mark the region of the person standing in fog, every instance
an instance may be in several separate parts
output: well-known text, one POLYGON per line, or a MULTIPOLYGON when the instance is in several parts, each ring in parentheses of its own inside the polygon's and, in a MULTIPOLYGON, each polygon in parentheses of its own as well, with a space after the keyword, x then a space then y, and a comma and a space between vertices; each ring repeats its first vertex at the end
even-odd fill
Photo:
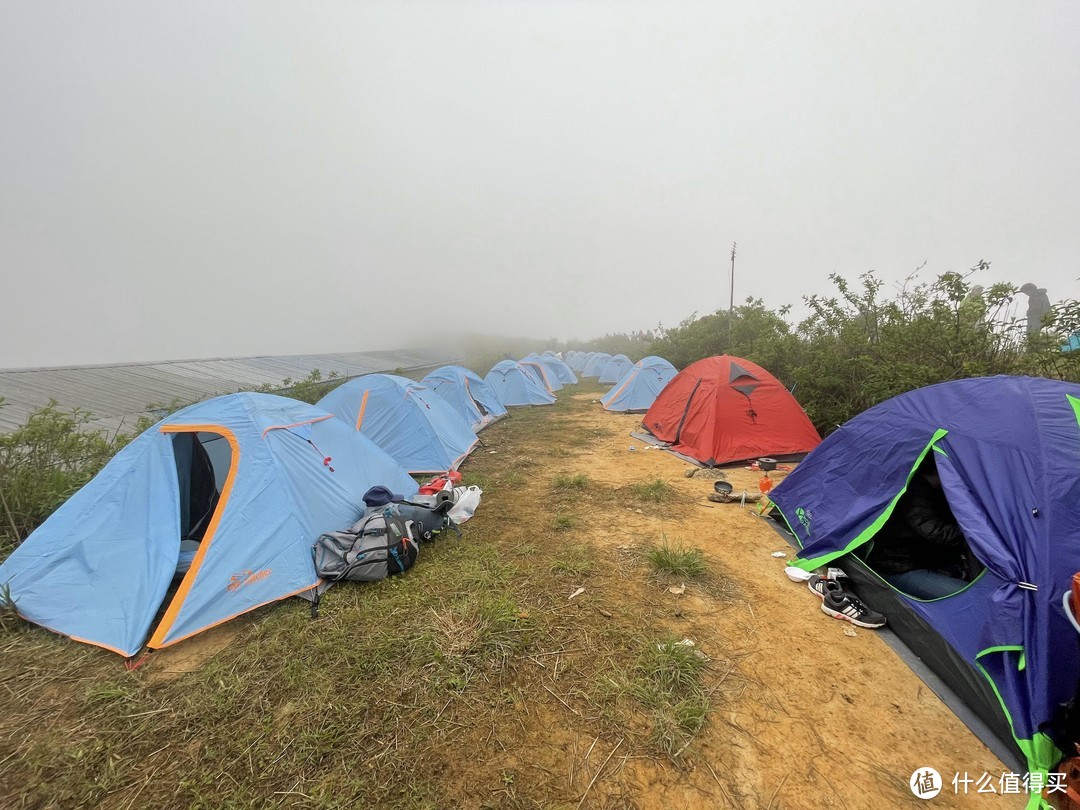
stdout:
POLYGON ((1043 325, 1043 317, 1053 309, 1048 297, 1046 288, 1039 288, 1031 283, 1027 283, 1019 288, 1020 292, 1026 294, 1029 298, 1026 316, 1027 320, 1027 334, 1031 336, 1039 332, 1043 325))

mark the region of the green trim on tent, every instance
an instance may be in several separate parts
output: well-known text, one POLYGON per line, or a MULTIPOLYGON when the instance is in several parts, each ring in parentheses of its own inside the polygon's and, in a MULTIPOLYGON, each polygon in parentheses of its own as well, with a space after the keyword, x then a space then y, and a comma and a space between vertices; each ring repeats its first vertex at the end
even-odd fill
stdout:
POLYGON ((794 538, 800 549, 803 547, 801 541, 788 520, 786 515, 770 501, 770 503, 783 518, 788 529, 794 538))
POLYGON ((837 551, 827 553, 814 558, 796 561, 795 565, 800 568, 809 571, 827 564, 837 558, 845 555, 867 542, 876 535, 891 516, 899 499, 906 491, 916 471, 932 448, 947 434, 947 430, 939 428, 918 456, 906 477, 904 485, 893 498, 882 513, 865 529, 842 549, 837 551))
MULTIPOLYGON (((981 650, 976 656, 977 659, 987 654, 997 652, 1010 652, 1008 651, 1020 652, 1022 656, 1024 652, 1024 647, 1019 645, 998 645, 981 650)), ((1018 666, 1018 670, 1023 668, 1022 666, 1018 666)))
MULTIPOLYGON (((1027 760, 1029 771, 1042 773, 1044 784, 1048 781, 1048 772, 1062 759, 1062 753, 1048 736, 1040 732, 1034 734, 1031 739, 1021 739, 1016 736, 1013 719, 994 680, 979 660, 990 653, 1019 652, 1017 664, 1018 670, 1023 669, 1025 664, 1025 652, 1023 647, 1018 645, 1000 645, 981 650, 975 657, 975 665, 989 683, 1008 722, 1012 736, 1027 760)), ((1034 794, 1027 804, 1028 809, 1044 806, 1040 794, 1034 794)))
POLYGON ((1074 411, 1078 424, 1080 426, 1080 398, 1075 397, 1067 394, 1066 396, 1074 411))
MULTIPOLYGON (((1045 787, 1049 784, 1049 774, 1052 767, 1061 761, 1062 755, 1047 735, 1040 733, 1036 733, 1031 740, 1016 740, 1029 762, 1045 761, 1051 763, 1045 767, 1034 767, 1028 764, 1029 772, 1042 774, 1042 782, 1045 787)), ((1043 797, 1042 792, 1030 794, 1024 810, 1053 810, 1053 806, 1043 797)))
POLYGON ((985 565, 976 578, 969 582, 961 589, 948 594, 930 599, 924 599, 910 595, 895 586, 891 583, 864 561, 864 566, 866 570, 872 574, 882 583, 891 590, 909 600, 923 604, 927 604, 952 598, 962 593, 976 585, 987 573, 989 569, 985 565))

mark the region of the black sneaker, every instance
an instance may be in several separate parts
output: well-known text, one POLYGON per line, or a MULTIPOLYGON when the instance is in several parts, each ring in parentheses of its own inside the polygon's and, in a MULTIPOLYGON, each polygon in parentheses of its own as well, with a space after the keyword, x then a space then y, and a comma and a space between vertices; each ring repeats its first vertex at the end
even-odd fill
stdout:
POLYGON ((828 590, 824 593, 821 607, 822 611, 836 619, 846 620, 858 626, 866 628, 878 628, 887 624, 884 616, 869 609, 855 596, 842 590, 828 590))
POLYGON ((820 575, 812 575, 807 581, 807 585, 811 592, 823 600, 827 592, 842 592, 842 587, 840 583, 820 575))

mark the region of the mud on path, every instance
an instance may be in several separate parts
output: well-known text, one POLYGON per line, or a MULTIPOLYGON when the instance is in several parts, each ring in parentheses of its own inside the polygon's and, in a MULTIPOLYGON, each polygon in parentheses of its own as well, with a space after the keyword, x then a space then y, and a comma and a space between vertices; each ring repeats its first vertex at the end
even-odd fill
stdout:
MULTIPOLYGON (((676 763, 665 757, 633 755, 575 719, 573 708, 545 699, 543 711, 533 711, 500 750, 502 766, 541 769, 551 776, 544 791, 549 801, 569 798, 574 805, 588 781, 573 777, 575 765, 590 779, 604 756, 611 759, 583 800, 583 805, 682 808, 876 808, 926 805, 911 794, 907 780, 918 767, 932 766, 949 779, 954 772, 1001 774, 1006 768, 897 657, 875 633, 828 617, 804 584, 790 582, 783 573, 784 560, 771 556, 774 551, 790 552, 783 540, 749 507, 707 502, 713 481, 684 476, 690 465, 629 437, 641 417, 610 414, 594 403, 596 392, 571 393, 576 406, 551 413, 553 427, 586 438, 567 452, 544 438, 510 447, 500 441, 498 425, 485 435, 491 457, 506 453, 525 462, 516 509, 523 521, 539 521, 536 511, 553 510, 545 484, 554 476, 585 474, 599 491, 613 495, 585 503, 572 538, 616 559, 663 537, 703 550, 713 570, 728 582, 724 592, 688 583, 684 594, 676 595, 638 569, 620 582, 582 581, 587 590, 576 602, 586 624, 635 613, 691 641, 715 662, 709 683, 721 684, 713 695, 709 720, 676 763), (672 502, 644 507, 625 496, 628 486, 660 477, 678 493, 672 502), (587 749, 592 753, 584 768, 581 761, 587 749)), ((937 807, 1011 806, 1002 796, 953 796, 948 788, 932 802, 937 807)), ((756 491, 760 473, 739 469, 725 471, 736 490, 756 491)), ((490 748, 491 734, 476 741, 482 751, 490 748)), ((549 533, 546 542, 567 543, 567 537, 549 533)))

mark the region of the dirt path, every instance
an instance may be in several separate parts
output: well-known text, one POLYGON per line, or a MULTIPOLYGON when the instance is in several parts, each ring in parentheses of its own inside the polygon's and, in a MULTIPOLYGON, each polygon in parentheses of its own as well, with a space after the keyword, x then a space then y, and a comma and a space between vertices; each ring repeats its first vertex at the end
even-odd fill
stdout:
MULTIPOLYGON (((722 600, 691 585, 681 597, 659 590, 672 632, 693 640, 707 655, 729 663, 741 686, 719 703, 696 743, 705 767, 682 773, 647 762, 625 765, 639 807, 698 807, 725 806, 752 808, 924 806, 908 789, 908 777, 919 767, 932 766, 949 779, 954 772, 1000 775, 1006 769, 871 630, 855 629, 822 613, 815 595, 783 576, 784 561, 770 554, 789 550, 781 538, 748 508, 708 503, 712 481, 685 477, 688 464, 628 437, 640 420, 594 408, 557 415, 597 437, 569 459, 555 459, 539 475, 580 472, 613 489, 656 478, 664 479, 686 499, 657 515, 622 505, 617 520, 602 514, 584 524, 580 533, 592 544, 610 548, 667 538, 703 549, 714 567, 730 576, 742 598, 722 600)), ((1022 806, 1022 801, 986 796, 952 796, 950 787, 931 803, 935 806, 1022 806)), ((726 473, 735 488, 756 491, 760 474, 739 468, 726 473)), ((576 400, 594 400, 594 393, 576 393, 576 400)))

